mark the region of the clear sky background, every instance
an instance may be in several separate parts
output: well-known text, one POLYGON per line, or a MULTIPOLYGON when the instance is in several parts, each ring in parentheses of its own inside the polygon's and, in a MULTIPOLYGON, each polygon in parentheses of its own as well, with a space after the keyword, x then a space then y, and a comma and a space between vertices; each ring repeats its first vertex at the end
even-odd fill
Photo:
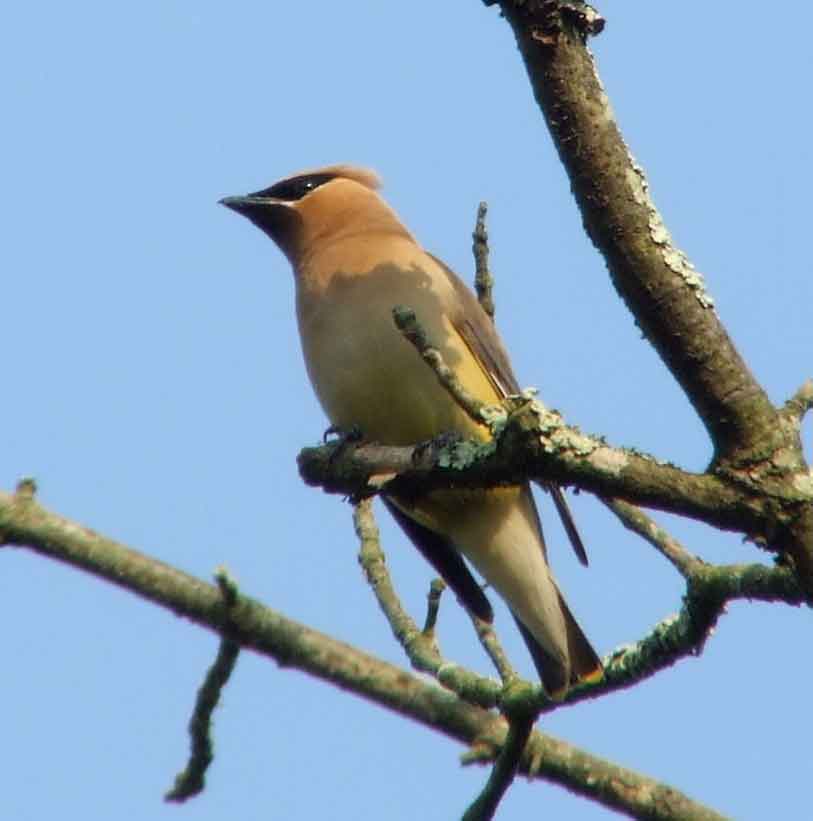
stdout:
MULTIPOLYGON (((507 25, 477 1, 293 3, 148 0, 129 6, 99 2, 11 4, 0 26, 2 196, 0 200, 4 394, 0 409, 0 486, 9 491, 21 475, 37 477, 42 504, 205 579, 224 562, 247 593, 296 619, 401 665, 403 658, 360 575, 349 505, 302 485, 295 468, 297 450, 318 441, 326 424, 304 374, 293 316, 293 282, 285 259, 257 229, 215 203, 221 196, 256 190, 300 168, 346 160, 374 167, 385 177, 385 195, 424 244, 470 280, 470 236, 478 200, 488 200, 499 324, 521 381, 583 429, 700 471, 711 457, 705 430, 615 294, 602 261, 586 238, 507 25)), ((20 549, 0 552, 0 614, 4 663, 0 686, 0 818, 11 819, 454 819, 480 789, 488 771, 458 765, 461 747, 379 708, 246 652, 215 717, 216 754, 205 794, 182 807, 163 805, 161 796, 187 758, 186 724, 197 686, 216 652, 216 637, 110 585, 20 549)), ((703 273, 732 337, 775 402, 783 402, 813 370, 810 83, 813 60, 806 26, 766 17, 763 3, 608 3, 606 32, 591 45, 620 124, 677 242, 703 273)), ((739 819, 801 818, 809 807, 813 615, 788 606, 733 605, 699 659, 686 660, 636 688, 544 717, 542 729, 671 784, 739 819)), ((574 610, 601 653, 638 638, 679 607, 682 585, 672 568, 585 494, 571 499, 592 561, 589 571, 577 566, 547 499, 541 501, 553 563, 574 610)), ((499 818, 605 819, 611 813, 553 786, 517 782, 502 806, 499 818)), ((422 619, 431 572, 380 511, 393 576, 411 614, 422 619)), ((663 516, 674 534, 711 561, 770 560, 739 539, 663 516)), ((466 618, 447 595, 440 616, 440 644, 448 658, 490 671, 466 618)), ((532 668, 503 609, 496 616, 509 653, 528 674, 532 668)))

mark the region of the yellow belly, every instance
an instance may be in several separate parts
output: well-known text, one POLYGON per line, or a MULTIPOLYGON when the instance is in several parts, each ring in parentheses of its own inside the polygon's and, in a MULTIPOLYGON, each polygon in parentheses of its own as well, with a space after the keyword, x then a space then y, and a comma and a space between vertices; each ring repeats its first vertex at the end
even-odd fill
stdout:
POLYGON ((396 445, 416 443, 453 430, 468 436, 488 437, 487 428, 474 423, 453 400, 424 361, 393 324, 392 307, 401 304, 414 309, 432 344, 439 348, 445 360, 472 394, 489 402, 498 400, 492 385, 442 309, 448 294, 420 269, 404 270, 395 266, 380 265, 364 276, 335 276, 319 303, 300 313, 300 328, 308 373, 321 404, 333 424, 343 428, 360 427, 365 439, 396 445))

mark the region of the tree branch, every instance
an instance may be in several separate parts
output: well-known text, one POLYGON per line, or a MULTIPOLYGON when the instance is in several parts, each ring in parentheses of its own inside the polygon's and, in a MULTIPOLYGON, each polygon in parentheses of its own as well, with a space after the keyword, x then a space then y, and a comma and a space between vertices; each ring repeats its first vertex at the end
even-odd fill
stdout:
MULTIPOLYGON (((629 687, 671 666, 682 658, 699 655, 706 641, 729 602, 737 600, 755 600, 786 603, 792 605, 807 604, 805 594, 793 572, 785 567, 769 567, 759 564, 714 566, 699 562, 687 580, 687 591, 680 612, 663 620, 653 628, 649 635, 636 642, 618 649, 604 659, 604 679, 596 684, 571 690, 563 704, 572 704, 607 692, 629 687)), ((551 708, 546 704, 539 709, 545 713, 551 708)))
POLYGON ((435 729, 468 743, 495 718, 480 708, 458 700, 454 695, 435 686, 426 688, 420 680, 355 648, 296 622, 242 594, 233 605, 226 603, 219 588, 129 548, 40 506, 31 495, 0 493, 0 540, 3 544, 26 547, 46 557, 58 560, 112 583, 220 635, 227 629, 231 638, 244 647, 276 660, 281 667, 293 667, 360 695, 432 727, 439 714, 444 718, 435 729))
POLYGON ((385 487, 423 493, 431 487, 476 487, 534 479, 556 485, 572 482, 603 497, 620 497, 647 506, 696 518, 724 529, 742 532, 753 540, 779 551, 786 550, 793 558, 798 574, 813 598, 813 479, 804 462, 798 430, 808 389, 804 387, 777 418, 782 427, 793 434, 798 462, 792 471, 774 455, 750 465, 747 471, 720 470, 700 476, 683 472, 632 451, 608 448, 604 440, 565 426, 560 416, 526 395, 508 397, 499 405, 489 405, 468 394, 439 351, 431 345, 413 310, 397 305, 393 310, 394 321, 452 397, 473 420, 487 423, 496 441, 474 442, 446 436, 411 450, 388 447, 373 452, 372 463, 364 464, 367 453, 356 447, 362 464, 345 463, 339 471, 338 464, 349 451, 347 440, 337 449, 320 453, 312 449, 303 450, 297 458, 304 481, 357 497, 371 494, 385 487))
MULTIPOLYGON (((585 757, 578 749, 549 735, 534 731, 531 735, 518 771, 530 778, 538 777, 566 788, 579 795, 584 795, 583 788, 587 783, 592 798, 598 803, 633 817, 650 821, 724 821, 724 817, 713 810, 692 800, 672 787, 649 780, 643 781, 638 774, 596 756, 585 757), (555 772, 555 779, 549 776, 555 772)), ((481 738, 463 759, 465 764, 493 761, 500 746, 495 748, 489 740, 481 738)))
POLYGON ((782 545, 770 545, 770 539, 784 526, 789 526, 798 517, 800 506, 812 504, 813 485, 766 481, 761 488, 742 486, 715 475, 690 473, 630 449, 614 448, 601 439, 564 424, 558 414, 547 410, 539 402, 521 399, 494 443, 438 440, 436 446, 394 447, 363 443, 306 448, 298 454, 299 473, 307 484, 321 487, 328 492, 357 497, 371 495, 386 487, 387 493, 412 493, 443 487, 478 487, 518 483, 529 479, 574 485, 602 497, 622 498, 628 502, 697 519, 722 529, 744 533, 777 551, 782 545))
MULTIPOLYGON (((4 544, 27 547, 44 556, 62 561, 110 582, 220 635, 227 629, 230 637, 242 646, 273 659, 282 667, 293 667, 403 715, 464 744, 475 745, 476 754, 469 761, 492 762, 506 743, 507 727, 505 719, 383 661, 289 619, 254 600, 241 595, 234 603, 225 602, 222 591, 166 564, 150 558, 41 507, 34 498, 34 483, 26 482, 14 494, 0 493, 0 537, 4 544)), ((530 740, 534 765, 523 763, 521 771, 565 786, 572 791, 633 816, 665 819, 719 819, 713 812, 666 785, 606 761, 552 737, 534 731, 530 740)))
POLYGON ((702 278, 672 239, 649 194, 648 181, 623 140, 584 37, 570 11, 573 4, 550 0, 501 0, 500 6, 515 35, 535 95, 569 179, 588 234, 606 261, 614 284, 646 336, 684 390, 711 435, 717 464, 741 466, 768 453, 794 449, 778 422, 776 411, 744 362, 718 318, 702 278))
MULTIPOLYGON (((164 563, 148 557, 41 507, 33 498, 33 485, 27 485, 15 494, 0 493, 0 535, 4 543, 24 547, 91 573, 221 635, 227 626, 231 637, 243 647, 274 659, 280 666, 295 668, 368 699, 464 744, 476 745, 476 761, 493 761, 506 742, 507 728, 504 718, 467 702, 392 665, 294 621, 243 595, 232 605, 226 603, 220 590, 164 563)), ((679 792, 652 779, 610 763, 555 738, 534 731, 530 742, 536 752, 534 770, 524 763, 522 772, 565 785, 568 789, 636 817, 675 819, 720 817, 679 792), (652 815, 667 795, 671 801, 672 813, 652 815)))
MULTIPOLYGON (((218 589, 45 510, 26 492, 12 495, 0 493, 0 535, 5 543, 29 547, 44 555, 63 561, 114 583, 218 633, 228 628, 230 636, 244 647, 271 656, 284 666, 293 666, 411 716, 410 693, 403 695, 398 675, 372 676, 371 667, 378 661, 356 649, 296 623, 242 595, 232 608, 226 605, 218 589)), ((562 706, 634 684, 685 656, 695 654, 727 601, 745 598, 801 604, 806 599, 793 573, 788 568, 757 565, 713 566, 704 564, 692 579, 689 592, 680 615, 663 621, 645 638, 613 654, 606 662, 603 682, 571 690, 562 706)), ((498 703, 503 690, 496 682, 447 663, 438 655, 426 665, 444 686, 471 703, 491 707, 498 703)), ((540 711, 557 710, 557 704, 548 703, 539 687, 537 701, 540 711)))
MULTIPOLYGON (((513 30, 537 101, 568 176, 588 235, 604 257, 613 282, 643 332, 681 386, 706 427, 714 447, 712 464, 716 472, 748 485, 754 482, 754 465, 760 478, 808 476, 797 425, 777 411, 739 354, 714 309, 701 276, 674 242, 653 202, 643 169, 636 163, 624 141, 585 40, 602 27, 591 26, 586 4, 553 0, 500 0, 499 6, 513 30)), ((790 554, 809 592, 813 595, 813 507, 808 500, 775 528, 765 526, 766 539, 790 554)))

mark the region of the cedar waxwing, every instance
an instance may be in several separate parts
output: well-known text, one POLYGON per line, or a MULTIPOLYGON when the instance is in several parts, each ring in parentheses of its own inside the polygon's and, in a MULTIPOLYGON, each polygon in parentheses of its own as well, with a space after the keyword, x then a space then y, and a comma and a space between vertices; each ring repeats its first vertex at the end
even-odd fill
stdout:
MULTIPOLYGON (((486 441, 490 430, 472 420, 455 402, 393 323, 392 308, 398 304, 413 308, 428 337, 470 393, 491 404, 520 389, 492 321, 463 282, 439 260, 424 250, 377 192, 380 182, 375 172, 347 165, 338 165, 294 175, 252 195, 223 198, 222 203, 250 220, 270 237, 288 257, 295 273, 297 318, 306 367, 317 396, 332 424, 345 432, 357 428, 366 440, 406 447, 452 431, 486 441)), ((384 495, 385 505, 410 538, 470 611, 491 622, 491 605, 460 554, 466 558, 509 605, 549 695, 561 699, 571 684, 601 677, 602 665, 568 608, 549 569, 540 521, 528 483, 521 486, 478 490, 435 490, 412 498, 384 495)), ((559 487, 550 486, 556 505, 580 557, 585 559, 559 487)))

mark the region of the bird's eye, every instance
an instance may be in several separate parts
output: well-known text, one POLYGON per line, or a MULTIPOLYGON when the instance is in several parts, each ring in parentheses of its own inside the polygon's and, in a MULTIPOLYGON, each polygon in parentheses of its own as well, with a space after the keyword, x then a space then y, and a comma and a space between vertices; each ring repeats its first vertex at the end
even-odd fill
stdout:
POLYGON ((251 196, 271 198, 288 201, 297 201, 336 176, 331 174, 311 174, 292 178, 279 182, 268 188, 257 192, 251 196))

